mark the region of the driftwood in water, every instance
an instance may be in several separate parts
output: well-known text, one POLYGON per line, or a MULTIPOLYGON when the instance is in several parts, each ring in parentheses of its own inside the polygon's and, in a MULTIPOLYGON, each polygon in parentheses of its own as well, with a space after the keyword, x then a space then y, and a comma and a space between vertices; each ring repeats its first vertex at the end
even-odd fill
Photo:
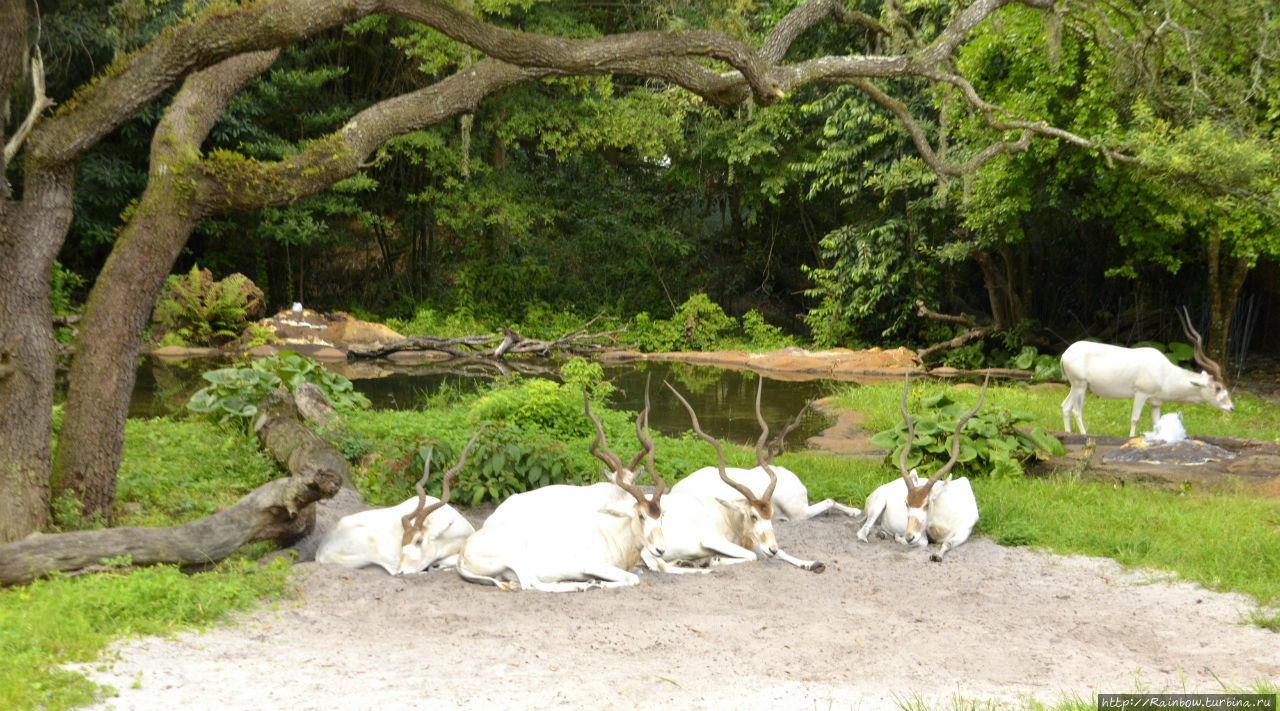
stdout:
POLYGON ((350 345, 348 352, 352 358, 378 358, 402 351, 439 351, 456 358, 500 360, 509 355, 533 355, 546 357, 555 352, 578 354, 596 353, 616 348, 616 335, 625 332, 625 328, 596 333, 586 333, 586 328, 600 316, 596 316, 581 327, 550 341, 524 337, 509 328, 501 328, 501 333, 449 338, 415 336, 383 345, 350 345))
POLYGON ((262 446, 292 474, 262 485, 229 508, 198 521, 165 528, 125 527, 34 536, 0 547, 0 585, 24 584, 53 572, 81 571, 100 567, 104 560, 128 556, 132 565, 175 564, 187 566, 204 565, 221 560, 249 542, 274 539, 286 544, 306 534, 314 522, 316 501, 334 496, 349 477, 347 463, 339 453, 298 421, 291 397, 286 394, 276 393, 263 402, 254 425, 262 446))

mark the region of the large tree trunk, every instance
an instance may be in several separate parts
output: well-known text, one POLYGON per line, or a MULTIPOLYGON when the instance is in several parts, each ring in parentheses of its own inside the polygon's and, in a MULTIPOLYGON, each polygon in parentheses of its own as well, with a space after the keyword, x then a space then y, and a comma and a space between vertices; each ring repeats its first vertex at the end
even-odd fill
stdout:
POLYGON ((1206 249, 1206 257, 1208 272, 1208 291, 1210 322, 1208 330, 1208 342, 1205 346, 1205 353, 1222 367, 1224 379, 1230 377, 1227 367, 1228 341, 1235 304, 1252 267, 1249 261, 1223 254, 1220 227, 1215 225, 1206 249))
POLYGON ((17 203, 4 202, 6 213, 0 216, 0 320, 0 360, 6 367, 0 374, 0 543, 16 540, 44 526, 49 516, 49 498, 51 423, 55 375, 56 348, 52 332, 52 315, 49 296, 51 270, 71 218, 71 169, 49 171, 27 177, 25 201, 17 203))
POLYGON ((290 477, 273 480, 253 491, 230 508, 200 520, 177 526, 161 528, 125 527, 36 536, 0 547, 0 585, 24 584, 53 572, 91 569, 102 564, 103 560, 128 556, 132 565, 168 564, 205 565, 225 558, 247 543, 271 539, 287 545, 305 535, 314 523, 316 502, 334 496, 349 478, 349 469, 344 457, 298 421, 291 397, 275 394, 262 404, 254 425, 263 448, 290 471, 290 477))
POLYGON ((133 389, 143 332, 166 278, 191 233, 206 211, 198 204, 199 193, 191 189, 192 173, 198 169, 199 148, 225 105, 247 82, 270 66, 278 52, 272 51, 240 55, 189 77, 156 128, 151 147, 152 174, 143 195, 99 275, 86 303, 76 354, 73 361, 60 442, 53 465, 54 493, 80 501, 81 515, 112 522, 117 471, 122 453, 124 426, 133 389))

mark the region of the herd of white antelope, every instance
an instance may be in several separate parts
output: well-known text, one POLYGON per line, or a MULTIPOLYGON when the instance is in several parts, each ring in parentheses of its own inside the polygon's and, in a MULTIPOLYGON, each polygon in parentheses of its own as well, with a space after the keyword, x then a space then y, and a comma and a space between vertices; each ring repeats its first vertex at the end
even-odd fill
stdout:
MULTIPOLYGON (((720 566, 774 558, 811 572, 824 572, 823 562, 798 559, 778 546, 774 521, 802 521, 834 509, 848 516, 865 518, 855 537, 865 543, 872 532, 914 548, 937 544, 928 557, 937 562, 968 539, 980 515, 969 479, 949 476, 959 457, 961 428, 982 408, 989 374, 975 405, 955 424, 950 459, 925 480, 907 464, 915 429, 906 407, 907 385, 899 405, 909 436, 897 460, 900 475, 869 494, 862 510, 827 500, 810 504, 806 487, 795 473, 772 463, 786 435, 799 423, 803 409, 773 441, 760 410, 763 377, 756 393, 755 410, 761 433, 756 444, 756 465, 751 468, 726 467, 721 444, 702 430, 693 408, 674 387, 667 386, 688 412, 694 432, 715 449, 717 463, 689 474, 669 488, 654 468, 654 443, 648 433, 649 391, 634 427, 641 447, 626 464, 608 446, 602 426, 584 392, 584 408, 597 433, 588 451, 602 462, 605 481, 588 486, 552 485, 510 496, 496 507, 478 530, 448 503, 452 484, 484 428, 473 434, 454 466, 443 473, 441 499, 426 495, 424 487, 430 473, 430 452, 415 496, 397 506, 346 515, 321 541, 315 560, 354 568, 377 565, 394 575, 453 568, 465 580, 509 590, 576 591, 638 584, 635 568, 671 574, 709 573, 720 566), (653 484, 648 493, 637 486, 642 464, 653 484)), ((1157 350, 1123 348, 1088 342, 1076 342, 1062 355, 1062 369, 1072 388, 1061 408, 1068 433, 1072 413, 1083 434, 1081 411, 1086 388, 1102 398, 1134 399, 1130 437, 1144 403, 1151 403, 1154 424, 1163 402, 1207 402, 1229 412, 1233 408, 1218 365, 1204 355, 1199 337, 1184 314, 1180 317, 1204 371, 1198 374, 1174 366, 1157 350)))

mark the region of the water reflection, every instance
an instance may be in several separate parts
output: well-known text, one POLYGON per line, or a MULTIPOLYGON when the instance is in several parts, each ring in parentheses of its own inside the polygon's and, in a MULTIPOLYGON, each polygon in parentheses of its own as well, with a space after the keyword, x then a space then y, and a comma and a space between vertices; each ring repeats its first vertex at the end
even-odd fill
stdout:
MULTIPOLYGON (((617 388, 610 405, 615 408, 636 411, 642 409, 646 376, 652 378, 650 426, 654 431, 673 436, 691 430, 687 413, 662 383, 669 382, 681 392, 695 409, 704 430, 715 437, 742 444, 754 443, 760 431, 754 415, 754 401, 759 374, 670 362, 645 362, 605 367, 605 377, 617 388)), ((499 375, 485 363, 431 363, 414 365, 364 361, 325 365, 351 379, 356 390, 368 397, 375 409, 409 409, 420 406, 425 398, 447 389, 466 395, 481 389, 499 375)), ((199 374, 206 370, 228 366, 225 362, 196 359, 173 361, 148 358, 140 365, 129 417, 154 417, 178 413, 192 393, 205 385, 199 374)), ((810 400, 830 393, 832 381, 786 382, 765 378, 761 411, 774 435, 810 400)), ((829 418, 809 412, 788 438, 789 448, 829 426, 829 418)), ((548 364, 520 377, 544 377, 559 380, 558 364, 548 364)))

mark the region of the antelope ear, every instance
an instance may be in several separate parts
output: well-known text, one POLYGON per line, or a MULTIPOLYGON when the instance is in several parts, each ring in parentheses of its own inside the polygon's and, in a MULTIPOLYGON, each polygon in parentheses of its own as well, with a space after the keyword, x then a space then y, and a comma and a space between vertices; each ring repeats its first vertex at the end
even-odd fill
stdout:
POLYGON ((919 477, 917 469, 914 468, 909 471, 908 475, 912 482, 913 482, 913 486, 919 483, 919 477))
POLYGON ((727 499, 716 497, 716 501, 727 508, 736 510, 744 514, 744 515, 749 513, 749 505, 745 499, 727 499))
POLYGON ((1207 387, 1212 381, 1212 377, 1205 371, 1201 371, 1201 373, 1190 380, 1191 384, 1197 387, 1207 387))

